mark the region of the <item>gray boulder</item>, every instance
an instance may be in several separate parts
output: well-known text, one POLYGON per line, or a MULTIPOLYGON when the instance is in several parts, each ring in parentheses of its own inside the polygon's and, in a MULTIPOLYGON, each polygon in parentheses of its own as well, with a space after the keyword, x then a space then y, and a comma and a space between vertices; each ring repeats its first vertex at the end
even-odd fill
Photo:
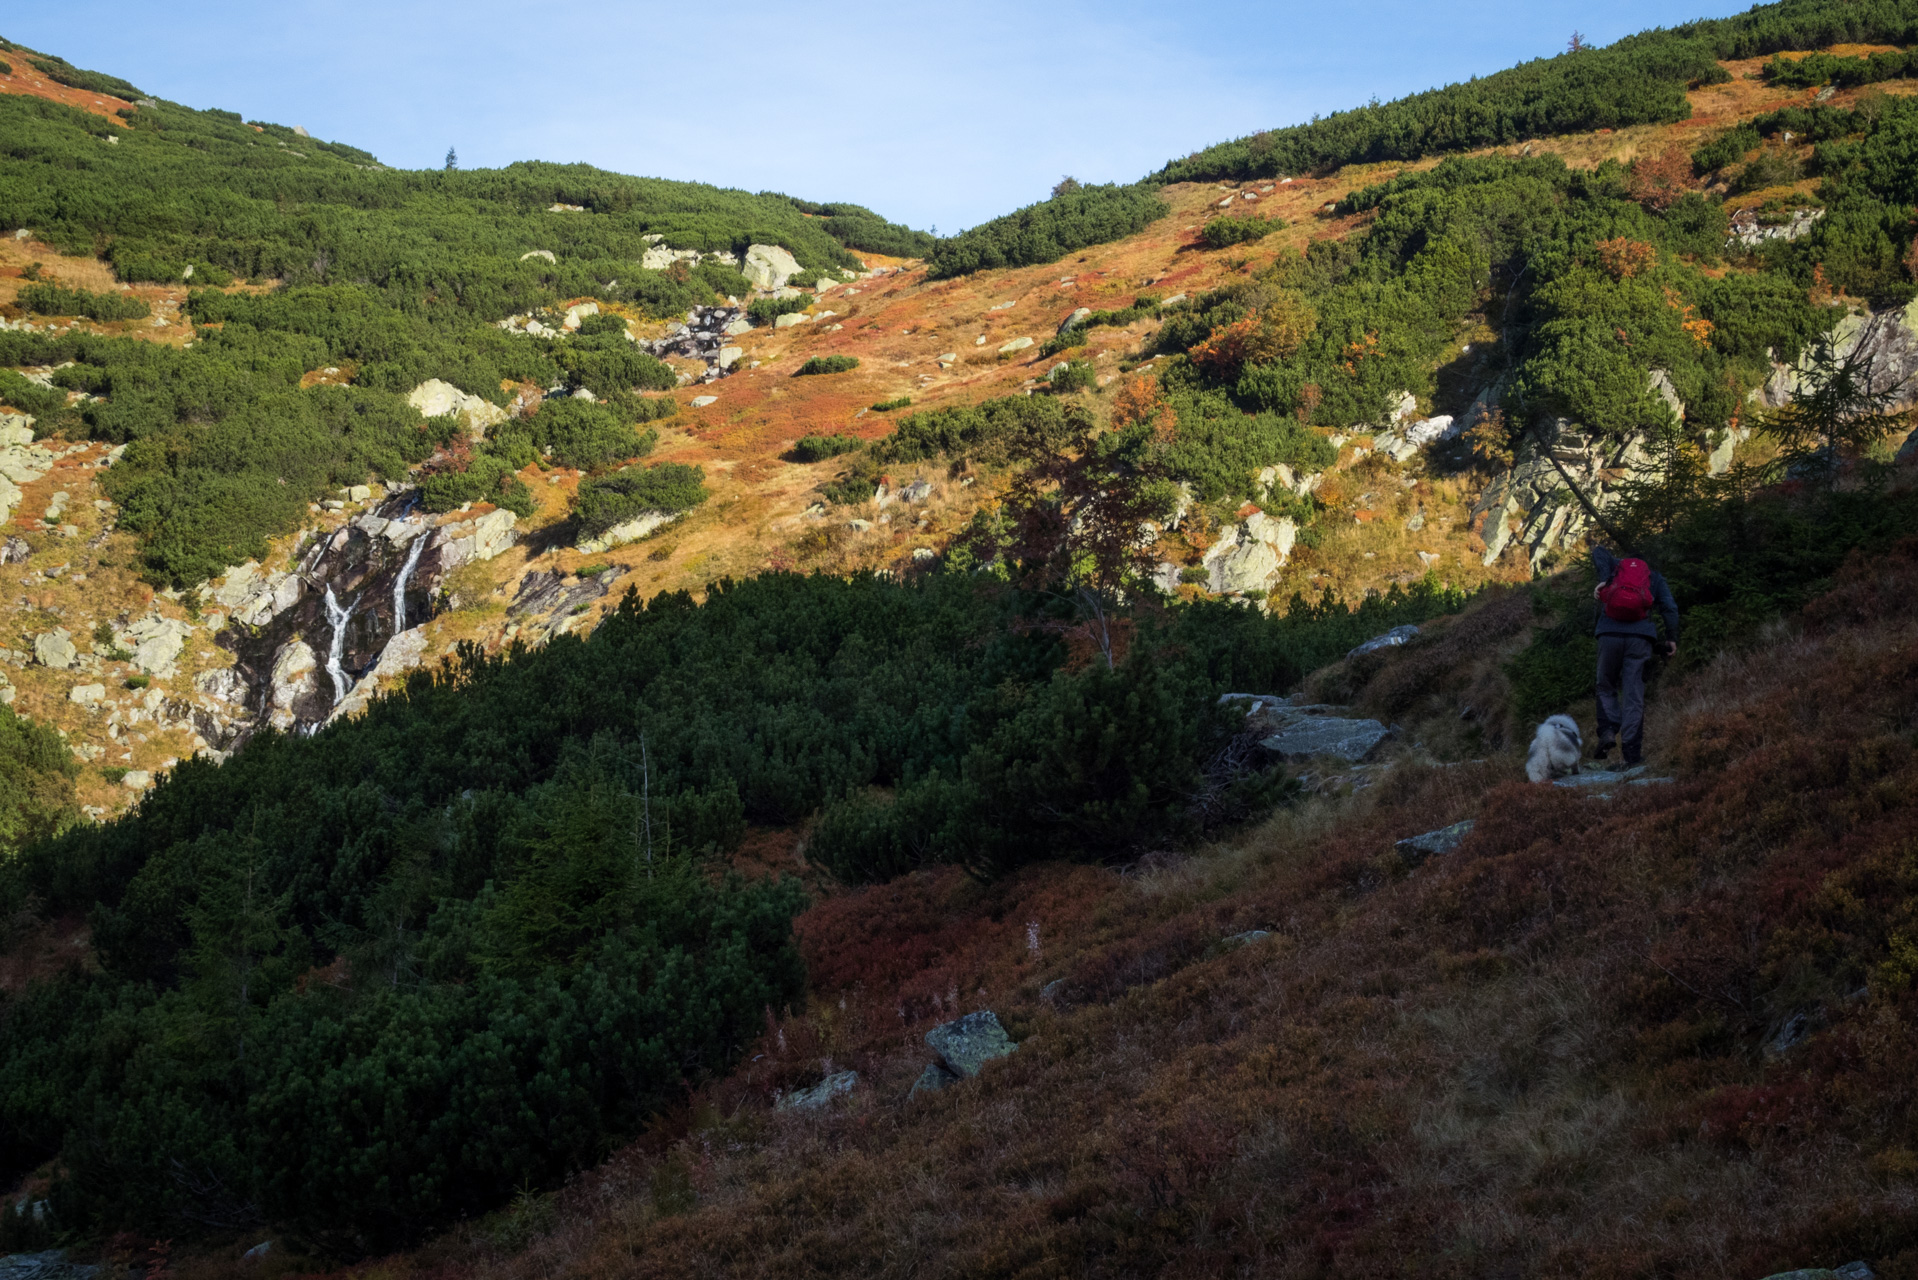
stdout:
POLYGON ((1082 324, 1092 313, 1092 308, 1082 306, 1073 311, 1060 326, 1058 332, 1062 334, 1082 324))
POLYGON ((1397 841, 1395 846, 1398 852, 1409 862, 1415 865, 1428 857, 1448 853, 1458 848, 1475 825, 1475 820, 1468 819, 1430 832, 1397 841))
POLYGON ((801 268, 790 252, 780 246, 756 244, 750 246, 740 268, 741 272, 755 287, 768 290, 782 288, 801 268))
POLYGON ((78 659, 78 653, 66 628, 57 628, 34 638, 33 649, 36 660, 45 666, 57 669, 70 669, 78 659))
POLYGON ((25 539, 15 536, 9 536, 0 546, 0 565, 25 562, 31 556, 31 549, 25 539))
POLYGON ((1005 1032, 994 1012, 980 1011, 937 1026, 926 1033, 925 1041, 940 1057, 941 1063, 949 1073, 961 1079, 976 1076, 986 1062, 1010 1055, 1017 1047, 1005 1032))
POLYGON ((858 1082, 857 1072, 848 1070, 829 1075, 818 1084, 807 1089, 795 1090, 780 1097, 776 1105, 778 1110, 810 1110, 823 1107, 833 1098, 851 1091, 858 1082))
POLYGON ((1242 932, 1224 939, 1220 945, 1224 949, 1237 949, 1263 940, 1271 936, 1269 930, 1255 929, 1242 932))

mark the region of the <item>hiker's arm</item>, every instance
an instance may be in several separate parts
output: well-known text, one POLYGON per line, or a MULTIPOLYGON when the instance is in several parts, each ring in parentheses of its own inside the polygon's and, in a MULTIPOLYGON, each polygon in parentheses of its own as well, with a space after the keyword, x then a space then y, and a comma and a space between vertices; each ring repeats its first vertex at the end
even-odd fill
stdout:
POLYGON ((1662 574, 1654 573, 1650 577, 1656 607, 1664 624, 1666 645, 1675 653, 1680 631, 1680 620, 1675 598, 1662 574))

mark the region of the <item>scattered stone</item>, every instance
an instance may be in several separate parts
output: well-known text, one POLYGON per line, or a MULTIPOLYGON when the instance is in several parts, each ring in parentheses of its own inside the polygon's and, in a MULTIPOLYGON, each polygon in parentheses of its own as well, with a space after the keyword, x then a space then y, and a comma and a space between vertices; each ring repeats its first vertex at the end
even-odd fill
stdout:
POLYGON ((713 395, 702 395, 691 398, 690 406, 694 408, 702 408, 718 402, 718 397, 713 395))
POLYGON ((1092 314, 1092 308, 1082 306, 1074 310, 1060 326, 1058 332, 1062 334, 1078 326, 1092 314))
POLYGON ((937 559, 937 552, 930 548, 920 547, 913 550, 910 556, 915 563, 924 564, 931 563, 937 559))
POLYGON ((265 1259, 272 1251, 272 1241, 268 1240, 260 1243, 247 1250, 242 1256, 242 1261, 259 1261, 265 1259))
POLYGON ((55 669, 70 669, 78 659, 78 653, 66 628, 57 628, 34 638, 33 651, 36 660, 43 665, 55 669))
POLYGON ((908 503, 920 503, 926 501, 931 495, 933 491, 933 486, 928 480, 920 479, 909 484, 899 491, 898 500, 908 503))
POLYGON ((175 664, 193 630, 191 625, 182 621, 166 618, 156 613, 139 620, 123 630, 115 628, 115 645, 132 652, 134 665, 144 674, 169 679, 175 672, 175 664))
POLYGON ((1035 345, 1033 339, 1028 336, 1022 336, 1006 343, 998 348, 999 354, 1009 354, 1030 348, 1035 345))
POLYGON ((31 548, 24 538, 16 536, 10 536, 0 543, 0 566, 17 563, 23 563, 31 556, 31 548))
POLYGON ((1408 863, 1415 865, 1429 857, 1452 852, 1460 846, 1466 836, 1475 827, 1475 820, 1468 819, 1427 833, 1397 841, 1395 847, 1408 863))
POLYGON ((742 317, 731 321, 722 328, 721 333, 727 336, 739 336, 752 331, 753 327, 751 321, 742 317))
POLYGON ((105 700, 106 692, 104 684, 95 683, 75 686, 69 691, 69 700, 75 704, 83 706, 98 706, 105 700))
POLYGON ((1220 945, 1224 949, 1237 949, 1253 943, 1261 941, 1271 936, 1270 931, 1261 929, 1254 929, 1230 936, 1222 941, 1220 945))
POLYGON ((873 527, 872 522, 862 519, 854 519, 849 522, 848 526, 853 532, 860 533, 869 532, 873 527))
POLYGON ((810 1110, 822 1107, 835 1097, 849 1092, 857 1085, 858 1075, 856 1071, 847 1070, 829 1075, 817 1085, 785 1094, 778 1101, 776 1105, 778 1110, 810 1110))
POLYGON ((504 410, 477 396, 471 395, 440 379, 432 379, 418 385, 407 397, 407 403, 428 418, 457 414, 471 435, 476 439, 483 435, 486 428, 507 421, 507 415, 504 410))
POLYGON ((1183 302, 1187 300, 1187 294, 1183 293, 1179 293, 1163 300, 1160 304, 1161 307, 1170 307, 1183 302))
POLYGON ((128 789, 137 791, 144 790, 151 786, 153 781, 153 776, 151 772, 146 770, 129 770, 122 776, 121 783, 128 789))
POLYGON ((550 263, 556 263, 556 256, 551 250, 531 250, 521 255, 520 262, 536 257, 541 258, 550 263))
POLYGON ((743 356, 743 348, 736 346, 726 346, 719 349, 717 353, 717 363, 722 370, 727 370, 743 356))
POLYGON ((774 319, 774 329, 785 329, 812 322, 813 317, 803 312, 782 314, 774 319))
POLYGON ((992 311, 1000 311, 1010 309, 1016 305, 1016 300, 995 304, 988 309, 992 311))
POLYGON ((937 1026, 926 1033, 925 1041, 940 1057, 941 1064, 953 1075, 964 1078, 976 1076, 986 1062, 1010 1055, 1017 1047, 1005 1032, 994 1012, 980 1011, 937 1026))
POLYGON ((1420 629, 1415 625, 1408 624, 1394 628, 1351 649, 1345 656, 1349 659, 1388 648, 1402 646, 1420 633, 1420 629))

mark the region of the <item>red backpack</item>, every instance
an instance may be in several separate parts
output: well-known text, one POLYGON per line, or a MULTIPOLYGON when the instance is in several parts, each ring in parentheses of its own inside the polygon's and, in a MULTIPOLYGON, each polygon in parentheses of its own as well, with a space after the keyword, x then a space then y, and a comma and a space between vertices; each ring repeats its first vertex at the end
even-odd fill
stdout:
POLYGON ((1650 578, 1651 570, 1643 559, 1627 558, 1620 562, 1613 578, 1600 592, 1600 598, 1606 615, 1614 620, 1626 623, 1637 623, 1648 617, 1654 603, 1650 578))

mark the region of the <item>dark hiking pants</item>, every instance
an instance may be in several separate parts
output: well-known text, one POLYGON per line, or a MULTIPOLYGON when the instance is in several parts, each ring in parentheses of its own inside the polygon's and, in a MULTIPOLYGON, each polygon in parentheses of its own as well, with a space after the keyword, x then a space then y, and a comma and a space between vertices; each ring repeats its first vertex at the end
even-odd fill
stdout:
POLYGON ((1636 764, 1641 758, 1645 669, 1653 653, 1653 642, 1648 638, 1632 635, 1599 635, 1597 664, 1598 746, 1608 749, 1616 740, 1622 744, 1624 762, 1636 764))

